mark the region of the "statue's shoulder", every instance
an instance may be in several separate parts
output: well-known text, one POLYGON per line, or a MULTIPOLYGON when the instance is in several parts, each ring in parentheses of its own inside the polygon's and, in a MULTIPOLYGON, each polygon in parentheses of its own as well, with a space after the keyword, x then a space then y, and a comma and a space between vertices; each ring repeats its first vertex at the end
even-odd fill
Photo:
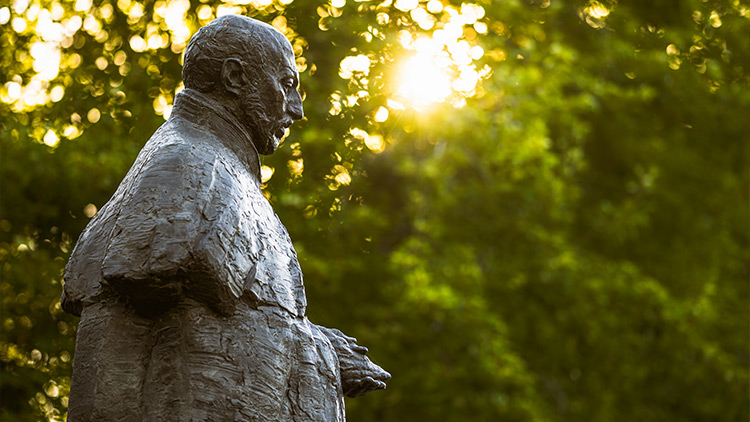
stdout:
POLYGON ((177 118, 168 120, 154 133, 144 146, 136 162, 141 161, 145 163, 160 164, 166 161, 173 161, 177 160, 183 164, 204 157, 218 155, 217 144, 213 139, 214 135, 209 131, 186 120, 177 118))
POLYGON ((216 167, 233 167, 233 156, 226 151, 211 132, 202 128, 183 119, 170 119, 161 126, 145 144, 135 161, 131 169, 122 182, 120 188, 128 191, 137 190, 142 190, 144 184, 149 185, 153 184, 167 186, 178 185, 184 188, 198 188, 202 186, 206 179, 210 179, 216 167))

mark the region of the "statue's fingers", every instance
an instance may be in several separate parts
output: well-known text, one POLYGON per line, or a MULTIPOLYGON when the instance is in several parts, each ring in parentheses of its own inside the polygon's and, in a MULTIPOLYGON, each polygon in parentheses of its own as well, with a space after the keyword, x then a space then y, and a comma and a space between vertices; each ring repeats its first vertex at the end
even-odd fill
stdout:
POLYGON ((334 328, 326 328, 333 333, 334 333, 335 336, 346 339, 348 340, 348 336, 346 336, 343 332, 338 329, 334 328))
POLYGON ((391 379, 391 374, 384 370, 378 365, 368 359, 367 364, 366 371, 368 375, 377 380, 383 381, 387 381, 391 379))
POLYGON ((353 398, 361 396, 370 391, 370 389, 367 384, 361 380, 357 380, 347 392, 346 395, 353 398))
POLYGON ((367 393, 376 389, 385 389, 385 384, 372 378, 371 376, 366 376, 363 378, 358 379, 349 385, 350 387, 345 395, 352 398, 361 396, 367 393))
POLYGON ((381 389, 385 389, 387 385, 383 382, 375 379, 371 377, 368 377, 363 380, 363 384, 367 386, 367 390, 369 391, 381 389))
POLYGON ((379 381, 385 382, 391 379, 391 374, 386 371, 382 370, 382 368, 378 368, 379 370, 374 378, 379 381))
POLYGON ((367 390, 370 391, 378 389, 385 389, 387 385, 383 382, 375 379, 369 376, 363 379, 363 385, 367 385, 367 390))
POLYGON ((358 345, 356 344, 352 344, 351 347, 352 350, 362 355, 366 355, 367 354, 369 350, 367 347, 358 345))
POLYGON ((377 389, 377 385, 378 381, 374 380, 372 377, 368 376, 360 380, 360 384, 359 395, 363 395, 375 389, 377 389))

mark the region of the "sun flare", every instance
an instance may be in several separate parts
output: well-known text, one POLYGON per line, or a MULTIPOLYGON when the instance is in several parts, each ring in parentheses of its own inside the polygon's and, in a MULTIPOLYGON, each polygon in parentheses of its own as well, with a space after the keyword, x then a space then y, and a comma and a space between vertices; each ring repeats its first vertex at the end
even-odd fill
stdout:
MULTIPOLYGON (((484 15, 484 10, 478 5, 463 4, 460 10, 448 7, 449 21, 428 35, 424 34, 416 36, 409 31, 401 31, 398 38, 402 46, 412 53, 402 59, 394 79, 396 96, 403 102, 408 103, 417 108, 423 108, 432 104, 448 102, 457 107, 462 107, 466 98, 474 95, 479 81, 487 76, 489 69, 477 69, 476 63, 484 54, 483 48, 464 39, 464 26, 474 26, 470 31, 483 32, 487 31, 476 21, 484 15)), ((421 15, 412 13, 415 20, 423 15, 432 16, 421 9, 413 9, 422 11, 421 15)))
POLYGON ((444 102, 447 97, 451 94, 451 79, 443 66, 441 67, 435 57, 429 54, 417 53, 415 56, 404 62, 399 70, 398 83, 398 95, 410 101, 414 106, 423 107, 438 102, 444 102))
MULTIPOLYGON (((492 71, 489 65, 480 62, 485 53, 483 47, 478 44, 478 35, 488 33, 487 23, 480 21, 486 14, 482 6, 471 3, 462 3, 460 7, 444 4, 439 0, 420 1, 398 0, 393 5, 397 9, 408 14, 417 26, 400 30, 390 38, 401 46, 401 53, 394 61, 379 59, 371 54, 354 50, 348 55, 342 58, 339 64, 339 77, 351 82, 349 92, 333 92, 330 98, 331 106, 329 113, 335 116, 363 101, 370 100, 370 82, 385 80, 386 107, 381 107, 371 116, 375 122, 382 123, 389 119, 388 111, 411 109, 423 110, 441 103, 460 108, 465 105, 467 99, 481 93, 481 81, 488 78, 492 71)), ((376 29, 363 35, 369 41, 376 37, 386 40, 386 34, 376 29)), ((386 25, 392 20, 389 14, 382 12, 378 14, 379 25, 386 25)), ((503 53, 496 49, 493 54, 503 53)))

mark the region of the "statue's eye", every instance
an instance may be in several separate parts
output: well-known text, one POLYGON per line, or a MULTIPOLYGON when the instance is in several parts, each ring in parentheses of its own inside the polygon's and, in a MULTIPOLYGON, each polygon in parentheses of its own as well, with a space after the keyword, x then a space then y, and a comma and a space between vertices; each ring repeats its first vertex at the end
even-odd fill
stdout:
POLYGON ((291 78, 284 78, 286 79, 282 80, 282 84, 285 88, 290 89, 294 87, 294 80, 291 78))

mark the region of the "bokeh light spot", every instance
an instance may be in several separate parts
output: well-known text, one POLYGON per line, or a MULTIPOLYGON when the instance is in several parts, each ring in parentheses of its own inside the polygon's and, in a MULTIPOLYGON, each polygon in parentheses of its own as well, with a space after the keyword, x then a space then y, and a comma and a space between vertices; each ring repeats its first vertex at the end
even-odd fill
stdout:
POLYGON ((88 218, 91 218, 95 216, 98 211, 97 207, 92 203, 88 203, 84 208, 83 211, 84 215, 88 218))
POLYGON ((261 168, 261 179, 262 183, 265 183, 269 181, 272 177, 275 171, 275 169, 271 167, 264 165, 261 168))
POLYGON ((87 114, 87 119, 92 123, 97 123, 100 119, 101 115, 100 111, 96 108, 91 108, 87 114))
POLYGON ((56 133, 52 130, 51 129, 46 132, 46 133, 43 138, 43 142, 48 146, 53 148, 57 146, 59 142, 59 138, 56 133))
POLYGON ((389 112, 387 108, 380 106, 377 110, 374 116, 374 120, 377 122, 383 122, 387 120, 389 115, 389 112))
POLYGON ((8 7, 2 7, 4 8, 0 8, 0 24, 5 24, 9 22, 10 18, 10 11, 8 7))
POLYGON ((406 12, 411 11, 411 10, 416 8, 419 4, 419 0, 396 0, 396 1, 394 6, 399 10, 406 12))

